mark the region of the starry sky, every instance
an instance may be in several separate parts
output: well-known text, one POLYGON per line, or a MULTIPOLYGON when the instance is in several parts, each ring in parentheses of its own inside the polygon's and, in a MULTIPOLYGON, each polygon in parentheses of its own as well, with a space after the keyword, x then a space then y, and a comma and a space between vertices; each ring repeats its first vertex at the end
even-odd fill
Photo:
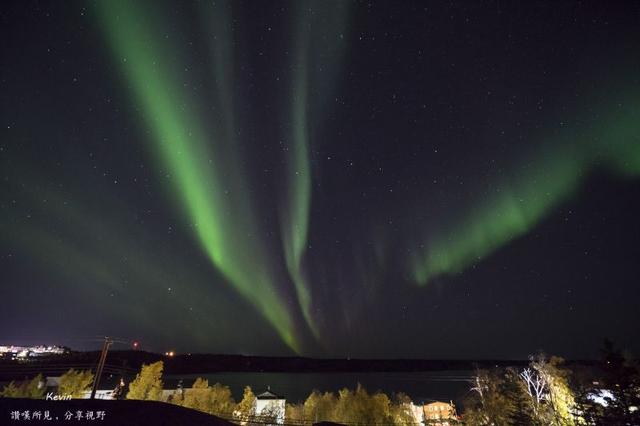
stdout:
POLYGON ((380 358, 523 358, 538 349, 571 358, 593 358, 605 336, 639 355, 640 175, 640 6, 635 2, 536 2, 246 1, 97 1, 81 2, 13 1, 0 9, 0 182, 0 343, 60 343, 79 349, 96 347, 95 335, 110 335, 140 341, 143 349, 161 351, 380 358))

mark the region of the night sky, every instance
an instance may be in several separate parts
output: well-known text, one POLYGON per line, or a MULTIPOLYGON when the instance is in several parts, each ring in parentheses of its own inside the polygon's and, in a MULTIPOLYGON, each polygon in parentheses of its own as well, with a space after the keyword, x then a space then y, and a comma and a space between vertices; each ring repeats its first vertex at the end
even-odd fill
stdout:
POLYGON ((640 355, 640 4, 636 2, 407 2, 294 1, 288 2, 128 2, 112 0, 85 2, 14 1, 0 9, 0 344, 59 343, 79 349, 97 347, 97 334, 138 341, 147 350, 331 357, 523 358, 539 349, 570 358, 594 358, 604 336, 640 355))

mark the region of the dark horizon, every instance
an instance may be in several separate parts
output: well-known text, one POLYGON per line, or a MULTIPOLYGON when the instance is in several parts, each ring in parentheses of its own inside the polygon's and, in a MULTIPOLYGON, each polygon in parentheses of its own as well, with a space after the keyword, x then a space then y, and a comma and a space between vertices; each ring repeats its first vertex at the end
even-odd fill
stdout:
MULTIPOLYGON (((603 349, 606 341, 610 342, 616 350, 620 350, 630 360, 638 359, 635 355, 611 340, 604 338, 593 352, 592 356, 579 358, 566 357, 562 354, 550 352, 540 348, 531 351, 522 357, 450 357, 446 358, 420 357, 380 357, 374 358, 358 357, 309 356, 294 354, 264 354, 186 351, 181 352, 171 348, 162 349, 145 347, 138 341, 131 341, 125 345, 122 340, 117 340, 116 344, 110 344, 109 355, 119 357, 129 355, 152 359, 156 357, 163 360, 186 359, 191 356, 197 357, 201 356, 208 357, 260 359, 297 360, 322 361, 387 362, 451 362, 455 363, 476 362, 486 363, 497 362, 507 365, 511 362, 522 363, 528 362, 532 356, 543 355, 548 357, 559 356, 569 365, 573 363, 597 363, 602 361, 603 349), (174 355, 168 356, 167 351, 172 351, 174 355), (138 344, 137 349, 133 347, 133 342, 138 344)), ((20 340, 9 342, 0 341, 0 346, 32 347, 37 346, 53 346, 64 347, 73 355, 101 354, 103 343, 90 344, 86 346, 75 346, 68 342, 79 341, 73 339, 66 343, 61 343, 20 340)), ((64 358, 69 355, 53 355, 51 359, 64 358)), ((48 363, 49 356, 42 358, 48 363)), ((41 358, 31 358, 32 361, 37 361, 41 358)), ((101 339, 93 339, 97 342, 101 339)))

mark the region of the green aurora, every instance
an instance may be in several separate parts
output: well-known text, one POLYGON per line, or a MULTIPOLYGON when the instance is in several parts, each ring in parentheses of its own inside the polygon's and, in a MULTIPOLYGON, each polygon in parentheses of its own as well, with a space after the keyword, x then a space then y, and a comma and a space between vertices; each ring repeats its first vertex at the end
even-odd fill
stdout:
MULTIPOLYGON (((99 2, 99 13, 108 41, 139 104, 142 115, 153 133, 153 145, 148 149, 158 156, 158 164, 161 169, 169 170, 173 178, 173 191, 192 224, 197 238, 214 265, 226 276, 230 283, 266 317, 283 339, 295 351, 299 350, 289 309, 279 296, 264 246, 258 235, 255 213, 249 198, 244 195, 245 183, 239 162, 231 150, 220 148, 236 143, 228 128, 218 129, 214 138, 203 123, 207 122, 200 111, 195 107, 196 103, 182 87, 179 74, 165 60, 165 49, 176 52, 170 46, 158 44, 157 28, 145 20, 149 14, 127 1, 99 2)), ((219 81, 224 82, 230 74, 221 70, 226 66, 224 56, 216 61, 219 81)), ((221 101, 229 100, 230 96, 223 93, 221 101)), ((229 111, 232 105, 222 105, 225 111, 229 111)))
POLYGON ((429 237, 425 250, 413 258, 410 266, 414 280, 423 286, 434 278, 444 274, 455 274, 461 272, 471 265, 485 258, 515 239, 528 233, 557 206, 574 195, 579 189, 583 180, 597 167, 603 167, 617 174, 628 177, 637 177, 640 173, 640 106, 635 99, 629 102, 611 107, 604 118, 599 119, 576 137, 576 132, 566 132, 555 138, 546 151, 529 167, 519 169, 525 171, 513 177, 509 183, 493 185, 493 195, 487 197, 452 225, 447 232, 437 232, 429 237))
MULTIPOLYGON (((229 26, 231 11, 227 2, 216 8, 203 8, 203 14, 220 31, 210 44, 216 91, 211 94, 218 106, 219 116, 208 121, 194 99, 180 85, 180 72, 163 60, 163 53, 177 51, 170 42, 158 43, 160 17, 147 18, 129 2, 100 2, 99 13, 110 45, 154 135, 150 151, 157 155, 159 170, 169 170, 173 183, 173 193, 192 223, 195 235, 211 260, 240 294, 253 304, 272 324, 289 347, 299 352, 292 311, 280 292, 265 244, 260 240, 255 207, 242 190, 248 185, 242 171, 242 162, 235 147, 238 143, 232 90, 232 36, 229 26)), ((416 282, 423 285, 439 275, 457 273, 531 230, 556 206, 574 194, 589 171, 600 163, 617 173, 635 177, 640 172, 639 149, 634 137, 638 132, 637 107, 629 103, 598 127, 582 135, 582 144, 572 143, 568 135, 560 137, 534 164, 507 184, 496 185, 494 194, 475 206, 469 215, 461 217, 451 225, 428 235, 426 244, 411 259, 411 273, 416 282)), ((292 281, 300 310, 317 340, 322 338, 314 320, 311 287, 304 265, 312 197, 312 172, 310 160, 310 115, 321 115, 321 106, 314 107, 309 95, 314 86, 314 76, 310 71, 320 35, 331 26, 344 26, 347 14, 346 7, 336 7, 332 17, 314 17, 306 3, 299 3, 295 10, 291 92, 289 96, 290 142, 286 155, 286 190, 279 209, 281 237, 286 268, 292 281)), ((327 46, 335 71, 344 50, 337 41, 327 46)))
MULTIPOLYGON (((288 190, 283 203, 285 207, 281 212, 281 227, 283 246, 287 269, 295 287, 298 300, 305 318, 316 339, 320 338, 320 332, 313 319, 310 288, 303 263, 309 230, 309 217, 312 189, 312 178, 309 149, 310 141, 309 116, 313 111, 309 97, 309 92, 313 87, 313 77, 310 70, 313 64, 313 53, 321 49, 313 45, 313 40, 320 40, 322 35, 330 29, 339 31, 345 26, 348 13, 346 4, 339 2, 332 5, 329 13, 312 9, 312 2, 300 1, 294 7, 297 17, 294 21, 294 47, 293 80, 290 111, 291 115, 291 135, 292 143, 288 152, 287 169, 288 190)), ((331 59, 330 64, 337 68, 343 50, 344 40, 334 40, 323 48, 330 50, 325 56, 331 59)), ((316 92, 316 98, 323 99, 322 95, 316 92)), ((327 63, 322 64, 328 68, 327 63)))
MULTIPOLYGON (((173 189, 172 195, 183 208, 201 245, 211 260, 240 294, 253 304, 272 324, 286 344, 296 352, 300 351, 291 309, 280 292, 268 250, 259 236, 257 208, 245 194, 248 183, 244 177, 242 161, 236 147, 241 144, 236 127, 232 89, 232 52, 229 27, 231 19, 230 4, 224 2, 213 7, 202 6, 202 11, 217 32, 209 44, 216 91, 210 95, 217 106, 217 116, 209 117, 197 107, 197 101, 181 85, 181 72, 167 60, 167 52, 181 53, 168 41, 160 42, 161 18, 124 1, 100 2, 98 13, 110 47, 139 105, 142 114, 153 135, 153 144, 148 148, 157 158, 158 170, 167 170, 172 179, 173 189)), ((311 294, 303 266, 303 260, 307 239, 311 198, 311 170, 309 156, 309 105, 308 92, 313 80, 308 71, 313 30, 316 26, 329 25, 319 30, 320 35, 336 21, 344 25, 347 6, 339 5, 334 9, 339 16, 335 19, 317 18, 310 11, 310 4, 300 3, 296 9, 296 29, 293 84, 291 98, 292 143, 287 160, 288 191, 280 214, 283 247, 287 270, 294 285, 301 311, 316 339, 321 335, 313 320, 311 294)))

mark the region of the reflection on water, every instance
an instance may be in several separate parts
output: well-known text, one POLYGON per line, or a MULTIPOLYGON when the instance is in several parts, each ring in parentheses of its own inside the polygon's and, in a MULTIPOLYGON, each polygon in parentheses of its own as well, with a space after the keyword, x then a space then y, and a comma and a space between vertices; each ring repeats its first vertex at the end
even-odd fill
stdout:
POLYGON ((379 390, 386 393, 390 396, 394 393, 402 392, 408 395, 417 403, 435 400, 446 401, 452 400, 457 403, 467 394, 472 371, 430 371, 426 372, 381 372, 359 373, 273 373, 238 372, 183 375, 165 375, 164 380, 166 389, 175 388, 181 379, 185 387, 190 387, 196 377, 208 378, 210 385, 217 382, 229 386, 236 400, 241 400, 243 388, 247 385, 251 386, 254 392, 260 392, 270 386, 273 391, 284 396, 288 402, 303 402, 314 388, 322 392, 328 391, 336 392, 340 389, 346 387, 353 389, 360 382, 370 393, 379 390))

